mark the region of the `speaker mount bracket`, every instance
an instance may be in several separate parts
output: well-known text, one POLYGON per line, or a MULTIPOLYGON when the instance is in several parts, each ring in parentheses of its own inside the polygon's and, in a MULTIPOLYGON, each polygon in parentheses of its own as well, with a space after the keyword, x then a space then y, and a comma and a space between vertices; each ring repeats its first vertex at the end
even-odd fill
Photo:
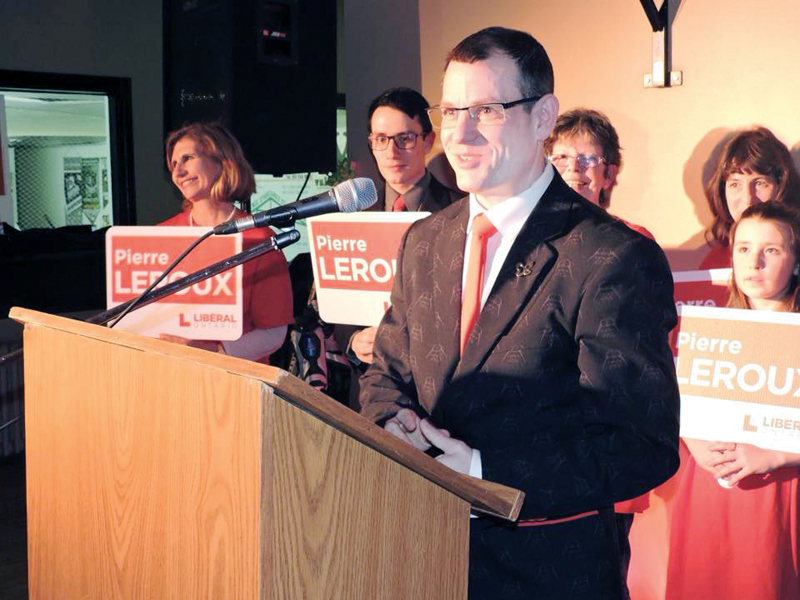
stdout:
POLYGON ((661 88, 678 86, 682 85, 683 79, 682 71, 671 70, 672 25, 681 0, 663 0, 660 8, 657 9, 654 0, 639 0, 653 31, 652 44, 652 72, 644 75, 643 82, 645 88, 661 88))

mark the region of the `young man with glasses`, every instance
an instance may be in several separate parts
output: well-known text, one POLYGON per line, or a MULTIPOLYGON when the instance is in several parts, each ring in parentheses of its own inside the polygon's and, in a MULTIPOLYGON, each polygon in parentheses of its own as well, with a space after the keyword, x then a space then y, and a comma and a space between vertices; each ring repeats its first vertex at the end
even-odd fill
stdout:
MULTIPOLYGON (((376 210, 391 211, 424 211, 436 213, 464 195, 449 188, 437 180, 426 168, 426 158, 436 138, 427 111, 429 104, 419 92, 409 88, 398 87, 386 91, 373 100, 368 111, 368 142, 384 183, 377 186, 379 202, 375 204, 376 210)), ((358 368, 363 368, 372 362, 372 352, 376 328, 369 327, 354 332, 350 337, 347 352, 348 359, 358 368)))
POLYGON ((387 211, 398 210, 437 212, 462 196, 460 192, 450 189, 436 179, 426 168, 426 157, 433 145, 436 135, 433 131, 426 110, 430 105, 419 92, 409 88, 393 88, 383 93, 373 100, 368 111, 368 142, 385 185, 378 186, 379 200, 378 209, 387 211))
POLYGON ((678 392, 668 333, 677 322, 669 267, 659 247, 570 190, 546 159, 543 146, 559 114, 551 64, 543 47, 527 33, 493 27, 466 37, 447 57, 441 105, 430 110, 460 187, 470 196, 410 228, 400 249, 391 305, 378 330, 373 363, 362 379, 361 413, 420 450, 440 449, 437 460, 459 472, 520 488, 526 495, 518 523, 510 524, 483 517, 471 520, 469 598, 622 598, 624 593, 613 504, 638 496, 668 479, 678 468, 678 392))

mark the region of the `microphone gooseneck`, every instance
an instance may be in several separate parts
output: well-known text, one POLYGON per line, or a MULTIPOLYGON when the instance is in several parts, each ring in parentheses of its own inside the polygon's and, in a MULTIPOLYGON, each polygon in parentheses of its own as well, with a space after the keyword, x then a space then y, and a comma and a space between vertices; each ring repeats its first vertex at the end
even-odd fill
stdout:
POLYGON ((215 235, 225 235, 245 231, 250 229, 274 225, 280 227, 291 225, 298 220, 319 215, 338 212, 348 213, 361 211, 373 205, 377 200, 377 192, 374 184, 370 178, 355 178, 339 184, 330 190, 312 197, 232 221, 227 221, 215 227, 213 231, 215 235))

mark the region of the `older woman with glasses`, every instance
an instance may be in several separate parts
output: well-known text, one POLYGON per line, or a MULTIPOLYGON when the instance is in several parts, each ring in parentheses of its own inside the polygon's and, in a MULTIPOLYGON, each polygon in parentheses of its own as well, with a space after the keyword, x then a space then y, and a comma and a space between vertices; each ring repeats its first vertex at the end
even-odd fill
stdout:
MULTIPOLYGON (((609 208, 611 191, 616 184, 616 178, 622 163, 621 149, 617 133, 607 116, 598 111, 583 108, 563 112, 558 118, 552 134, 545 142, 545 150, 554 166, 567 184, 590 202, 605 209, 609 208)), ((649 493, 632 500, 615 504, 615 509, 622 563, 620 569, 626 579, 631 552, 628 536, 636 513, 640 513, 649 507, 649 493)), ((632 229, 653 240, 652 234, 643 227, 623 221, 632 229)))
MULTIPOLYGON (((171 133, 166 140, 167 165, 173 182, 183 196, 183 211, 159 225, 213 227, 229 220, 246 216, 250 198, 255 190, 254 174, 237 140, 221 125, 194 123, 171 133)), ((281 252, 270 252, 243 264, 243 335, 238 340, 230 341, 189 340, 176 336, 162 335, 163 339, 256 361, 268 363, 269 355, 281 346, 286 335, 287 325, 293 321, 291 286, 286 261, 281 252)), ((258 228, 243 233, 243 250, 264 242, 275 234, 268 228, 258 228)))
MULTIPOLYGON (((589 201, 607 210, 610 205, 611 193, 617 182, 617 177, 622 165, 621 149, 617 132, 606 115, 598 111, 584 108, 579 108, 560 114, 552 133, 545 143, 545 150, 551 162, 568 185, 589 201)), ((653 240, 653 236, 646 228, 623 221, 632 229, 653 240)))
POLYGON ((609 208, 611 191, 616 184, 616 179, 622 163, 621 150, 617 133, 607 117, 598 111, 586 109, 576 109, 561 114, 551 135, 544 145, 552 163, 562 176, 567 184, 591 202, 605 209, 609 208))

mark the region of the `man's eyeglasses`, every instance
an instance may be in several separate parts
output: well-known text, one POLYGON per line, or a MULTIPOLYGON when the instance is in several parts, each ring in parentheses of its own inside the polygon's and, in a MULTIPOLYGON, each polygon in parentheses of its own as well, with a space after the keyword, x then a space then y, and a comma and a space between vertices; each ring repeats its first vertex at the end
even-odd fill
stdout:
POLYGON ((570 161, 575 160, 577 167, 581 170, 587 170, 596 167, 606 161, 601 157, 596 155, 588 154, 571 155, 563 154, 550 156, 550 162, 559 170, 566 169, 570 162, 570 161))
POLYGON ((424 137, 425 133, 408 132, 404 132, 392 136, 388 136, 380 134, 370 134, 368 137, 368 143, 370 148, 375 151, 383 151, 387 149, 390 141, 393 141, 397 148, 405 150, 415 148, 418 137, 424 137))
POLYGON ((507 119, 506 110, 515 106, 540 100, 544 96, 538 95, 504 103, 487 103, 463 108, 438 106, 430 107, 427 111, 434 128, 450 128, 456 125, 459 111, 467 111, 470 118, 484 125, 495 125, 502 124, 507 119))

